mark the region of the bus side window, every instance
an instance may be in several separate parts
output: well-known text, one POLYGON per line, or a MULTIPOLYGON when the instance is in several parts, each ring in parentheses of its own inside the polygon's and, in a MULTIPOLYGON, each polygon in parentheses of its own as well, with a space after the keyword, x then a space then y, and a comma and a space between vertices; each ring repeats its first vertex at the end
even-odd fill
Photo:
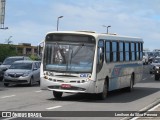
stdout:
POLYGON ((97 72, 99 72, 101 69, 103 65, 104 59, 104 41, 100 40, 98 44, 98 54, 97 58, 98 58, 97 68, 97 72))
POLYGON ((120 42, 119 45, 119 60, 122 62, 124 59, 124 49, 123 42, 120 42))
POLYGON ((117 50, 118 52, 117 46, 117 42, 112 42, 112 48, 113 58, 113 62, 117 62, 118 58, 117 60, 117 50))
POLYGON ((139 60, 139 50, 138 43, 136 43, 136 60, 139 60))
POLYGON ((110 49, 111 45, 110 42, 107 41, 106 44, 106 62, 108 63, 112 60, 110 59, 111 47, 110 49))
POLYGON ((135 43, 132 42, 131 45, 131 60, 134 61, 135 59, 135 43))
POLYGON ((125 44, 125 60, 128 61, 129 61, 129 43, 127 41, 125 44))

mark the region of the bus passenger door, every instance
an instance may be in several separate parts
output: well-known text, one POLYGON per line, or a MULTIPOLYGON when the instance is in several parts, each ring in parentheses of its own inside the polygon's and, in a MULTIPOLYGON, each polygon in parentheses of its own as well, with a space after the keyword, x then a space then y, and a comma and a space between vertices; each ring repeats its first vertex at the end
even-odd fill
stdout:
POLYGON ((104 78, 102 70, 104 61, 104 41, 102 40, 100 40, 98 44, 97 57, 97 64, 96 68, 97 66, 96 71, 97 75, 96 86, 97 86, 96 89, 97 87, 96 91, 97 93, 102 92, 104 81, 105 78, 104 78))

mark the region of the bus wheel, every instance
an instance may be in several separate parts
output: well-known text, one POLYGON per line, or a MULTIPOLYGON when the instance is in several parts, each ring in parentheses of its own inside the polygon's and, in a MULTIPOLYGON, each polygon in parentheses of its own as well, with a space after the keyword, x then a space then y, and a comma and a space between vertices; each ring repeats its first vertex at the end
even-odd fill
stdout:
POLYGON ((155 80, 159 80, 159 75, 155 75, 155 80))
POLYGON ((61 98, 63 93, 61 92, 53 91, 53 95, 56 99, 60 99, 61 98))
POLYGON ((103 91, 102 92, 98 94, 98 98, 101 100, 102 100, 106 99, 108 91, 107 85, 107 81, 105 81, 103 87, 103 91))
POLYGON ((133 90, 134 80, 134 75, 132 74, 131 76, 130 85, 131 86, 127 87, 127 91, 130 92, 133 90))

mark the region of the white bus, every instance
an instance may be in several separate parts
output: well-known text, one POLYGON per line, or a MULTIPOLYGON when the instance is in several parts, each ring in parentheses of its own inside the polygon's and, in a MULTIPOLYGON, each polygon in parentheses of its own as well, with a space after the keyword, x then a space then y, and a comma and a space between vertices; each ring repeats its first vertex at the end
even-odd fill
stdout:
POLYGON ((122 88, 128 88, 125 90, 131 91, 134 84, 142 79, 143 67, 142 59, 143 47, 143 40, 140 38, 123 36, 107 34, 98 34, 94 32, 88 31, 79 31, 75 32, 67 31, 57 31, 55 32, 51 32, 47 34, 44 43, 43 55, 41 69, 41 89, 47 89, 53 92, 54 97, 58 99, 61 98, 63 93, 91 93, 96 94, 99 99, 105 99, 107 95, 108 91, 110 91, 122 88))

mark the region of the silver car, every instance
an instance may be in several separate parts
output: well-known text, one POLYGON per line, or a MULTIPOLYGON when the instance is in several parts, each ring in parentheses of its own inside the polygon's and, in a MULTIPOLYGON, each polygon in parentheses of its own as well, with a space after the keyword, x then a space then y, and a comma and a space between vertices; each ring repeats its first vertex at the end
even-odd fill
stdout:
POLYGON ((2 77, 3 79, 4 73, 9 67, 10 67, 13 62, 21 60, 32 60, 28 57, 24 56, 13 56, 11 57, 7 57, 4 61, 0 66, 0 77, 2 77))
POLYGON ((5 71, 4 75, 4 79, 3 79, 5 87, 6 86, 7 86, 12 83, 21 84, 27 84, 31 86, 35 83, 38 82, 40 83, 40 62, 38 61, 31 61, 27 60, 24 60, 20 61, 16 61, 10 66, 8 70, 5 71))

